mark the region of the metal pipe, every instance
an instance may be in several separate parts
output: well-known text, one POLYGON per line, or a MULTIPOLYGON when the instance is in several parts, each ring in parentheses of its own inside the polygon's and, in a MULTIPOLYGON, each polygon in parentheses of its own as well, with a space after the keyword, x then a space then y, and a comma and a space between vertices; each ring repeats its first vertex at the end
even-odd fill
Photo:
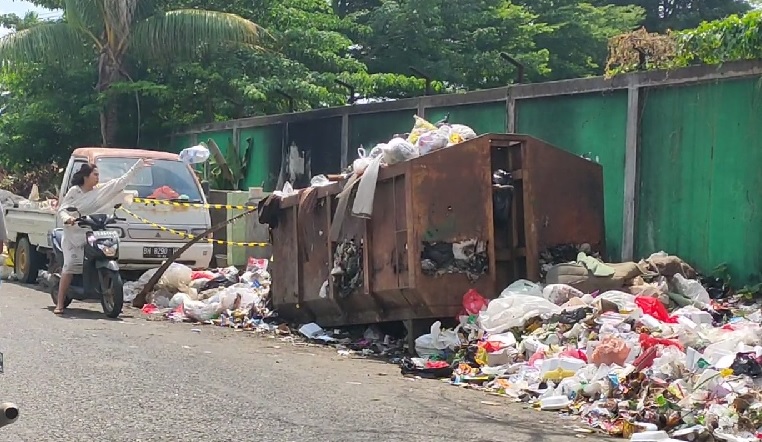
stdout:
POLYGON ((516 82, 520 84, 523 83, 524 77, 525 66, 505 52, 499 52, 500 57, 517 68, 517 80, 516 82))
POLYGON ((421 78, 425 79, 426 83, 425 84, 425 91, 424 95, 427 96, 432 94, 431 85, 432 78, 420 70, 414 67, 410 66, 409 68, 410 70, 421 78))
POLYGON ((349 91, 349 96, 347 102, 348 105, 354 104, 356 100, 355 91, 355 87, 345 82, 335 78, 334 82, 339 85, 345 88, 349 91))

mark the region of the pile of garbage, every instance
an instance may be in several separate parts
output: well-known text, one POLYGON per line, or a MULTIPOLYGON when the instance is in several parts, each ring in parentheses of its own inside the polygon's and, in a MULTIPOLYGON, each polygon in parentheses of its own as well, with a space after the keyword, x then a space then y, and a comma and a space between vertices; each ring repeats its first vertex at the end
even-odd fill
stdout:
MULTIPOLYGON (((260 329, 272 330, 275 326, 269 320, 275 317, 274 311, 269 307, 271 278, 268 269, 269 260, 250 258, 245 270, 241 271, 234 266, 214 270, 194 271, 188 267, 178 263, 172 263, 146 298, 147 302, 142 309, 145 314, 162 317, 179 322, 184 321, 216 324, 215 325, 249 330, 260 329)), ((152 269, 145 272, 138 281, 125 283, 124 290, 125 302, 132 302, 155 273, 157 269, 152 269)))
POLYGON ((484 390, 544 409, 576 414, 594 428, 633 440, 709 440, 746 441, 762 439, 762 315, 759 305, 745 305, 728 289, 704 288, 693 268, 678 258, 661 252, 637 263, 608 264, 581 252, 576 261, 549 266, 544 285, 520 279, 505 289, 497 299, 489 300, 472 290, 463 296, 463 309, 456 329, 443 329, 440 321, 414 342, 419 358, 406 358, 402 364, 402 374, 431 378, 447 378, 451 384, 484 390))

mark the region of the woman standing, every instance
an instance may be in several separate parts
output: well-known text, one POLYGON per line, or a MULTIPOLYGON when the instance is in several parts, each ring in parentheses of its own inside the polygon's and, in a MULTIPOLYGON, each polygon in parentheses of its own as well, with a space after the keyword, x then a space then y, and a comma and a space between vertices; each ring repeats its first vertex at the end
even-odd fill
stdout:
POLYGON ((74 174, 71 182, 72 186, 58 206, 58 215, 64 225, 63 230, 62 246, 64 259, 61 274, 57 299, 57 303, 54 313, 59 315, 64 312, 65 296, 71 283, 73 275, 82 273, 83 269, 85 237, 85 230, 78 227, 75 222, 76 217, 67 212, 66 208, 74 207, 84 216, 101 213, 111 207, 113 202, 123 191, 138 171, 144 167, 153 165, 152 161, 147 159, 141 159, 120 177, 109 181, 103 185, 99 185, 99 173, 97 167, 93 164, 85 164, 74 174))

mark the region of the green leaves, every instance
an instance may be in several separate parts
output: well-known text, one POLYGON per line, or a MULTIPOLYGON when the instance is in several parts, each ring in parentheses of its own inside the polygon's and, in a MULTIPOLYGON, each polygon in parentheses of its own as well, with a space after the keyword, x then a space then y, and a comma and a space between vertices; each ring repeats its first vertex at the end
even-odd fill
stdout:
POLYGON ((150 17, 136 24, 132 30, 130 41, 130 47, 136 55, 157 58, 165 58, 188 57, 198 54, 198 48, 203 45, 213 48, 226 44, 243 44, 255 48, 259 44, 264 32, 261 27, 250 21, 233 14, 211 11, 192 9, 170 11, 150 17))
POLYGON ((674 37, 678 45, 678 53, 676 62, 680 65, 686 65, 698 62, 710 64, 717 64, 733 60, 756 59, 762 57, 762 33, 759 29, 762 25, 762 11, 756 10, 742 16, 732 15, 722 20, 701 23, 697 28, 676 33, 674 37))
POLYGON ((5 67, 17 67, 22 64, 38 62, 55 63, 69 66, 74 61, 78 62, 92 49, 85 41, 82 34, 75 28, 65 23, 51 23, 36 26, 12 33, 0 39, 0 62, 5 67))

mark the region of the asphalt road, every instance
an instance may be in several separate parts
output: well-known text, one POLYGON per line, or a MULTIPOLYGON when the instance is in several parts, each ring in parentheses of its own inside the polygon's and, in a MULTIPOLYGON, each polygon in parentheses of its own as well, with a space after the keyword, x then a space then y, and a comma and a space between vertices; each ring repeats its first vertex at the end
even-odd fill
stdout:
POLYGON ((5 283, 0 285, 0 350, 4 353, 5 373, 0 376, 0 401, 14 401, 21 407, 21 417, 16 424, 0 429, 0 440, 27 442, 38 441, 76 442, 97 441, 320 441, 464 441, 561 442, 599 439, 590 435, 576 435, 572 429, 578 423, 547 412, 540 412, 478 392, 457 388, 436 381, 404 379, 397 367, 386 363, 342 357, 330 348, 297 346, 277 339, 211 327, 148 321, 133 310, 127 310, 122 320, 106 320, 96 304, 74 303, 67 317, 53 316, 49 295, 31 288, 5 283))

